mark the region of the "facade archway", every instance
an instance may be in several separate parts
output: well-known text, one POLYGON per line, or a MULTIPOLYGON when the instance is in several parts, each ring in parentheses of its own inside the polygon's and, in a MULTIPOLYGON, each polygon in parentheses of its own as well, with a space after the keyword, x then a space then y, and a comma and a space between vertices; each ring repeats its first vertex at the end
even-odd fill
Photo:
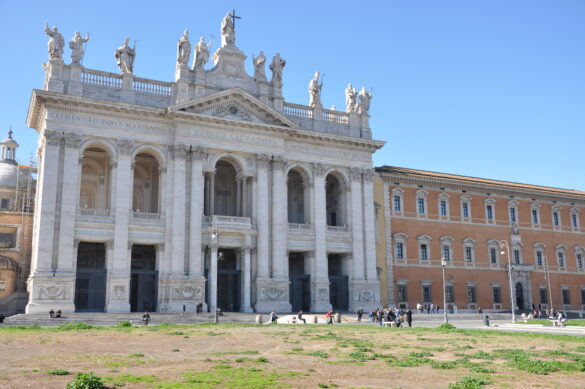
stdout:
POLYGON ((79 208, 86 209, 107 210, 111 208, 111 187, 112 177, 111 162, 112 158, 109 150, 101 144, 95 144, 88 147, 83 151, 83 155, 80 181, 79 208))
POLYGON ((288 223, 295 223, 304 224, 309 223, 308 212, 307 180, 306 176, 296 169, 292 169, 288 172, 287 179, 287 195, 288 223))
POLYGON ((148 152, 141 152, 136 155, 133 164, 133 202, 132 209, 136 212, 143 212, 156 213, 160 212, 160 198, 159 194, 160 180, 160 165, 157 158, 148 152))
POLYGON ((214 200, 213 215, 235 216, 239 216, 239 208, 238 204, 239 190, 237 179, 237 171, 233 164, 229 161, 222 159, 216 165, 216 170, 214 180, 214 187, 213 194, 214 200))
POLYGON ((337 174, 331 173, 326 176, 326 208, 327 226, 347 226, 347 219, 345 206, 346 200, 346 192, 344 182, 337 174))

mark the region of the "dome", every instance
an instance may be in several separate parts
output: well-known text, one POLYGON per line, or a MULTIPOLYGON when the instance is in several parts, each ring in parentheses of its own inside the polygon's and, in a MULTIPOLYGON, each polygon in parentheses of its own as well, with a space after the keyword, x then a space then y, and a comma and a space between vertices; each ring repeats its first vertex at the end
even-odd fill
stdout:
POLYGON ((0 160, 0 187, 11 187, 16 188, 17 182, 18 169, 18 165, 15 161, 7 160, 0 160))

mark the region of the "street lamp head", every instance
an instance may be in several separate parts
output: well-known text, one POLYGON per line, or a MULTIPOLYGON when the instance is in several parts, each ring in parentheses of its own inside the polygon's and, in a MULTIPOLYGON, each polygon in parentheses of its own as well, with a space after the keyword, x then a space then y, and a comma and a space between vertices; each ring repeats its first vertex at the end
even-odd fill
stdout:
POLYGON ((444 268, 447 264, 447 262, 446 258, 441 258, 441 264, 444 268))
POLYGON ((504 255, 505 253, 504 249, 503 251, 502 249, 500 252, 501 255, 504 255))

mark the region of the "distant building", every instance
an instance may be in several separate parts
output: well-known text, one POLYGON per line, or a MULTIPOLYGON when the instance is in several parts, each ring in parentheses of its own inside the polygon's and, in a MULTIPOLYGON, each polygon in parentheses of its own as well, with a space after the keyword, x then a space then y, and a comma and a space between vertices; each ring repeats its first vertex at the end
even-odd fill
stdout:
POLYGON ((485 310, 509 310, 511 303, 508 272, 508 258, 512 267, 512 285, 516 309, 520 311, 528 311, 535 307, 561 309, 577 312, 585 309, 585 228, 583 219, 585 212, 585 192, 523 184, 387 166, 376 168, 375 199, 383 208, 383 212, 378 212, 378 266, 381 271, 382 303, 413 308, 417 303, 443 306, 441 258, 446 258, 446 291, 448 308, 461 312, 481 308, 485 310), (508 243, 509 249, 499 244, 503 239, 508 243), (546 277, 548 264, 550 280, 546 277))
POLYGON ((34 177, 36 172, 35 166, 21 166, 16 161, 16 152, 18 145, 12 136, 11 130, 9 136, 0 143, 0 299, 0 312, 6 315, 24 311, 28 298, 26 283, 30 270, 31 247, 33 218, 33 210, 36 181, 34 177))

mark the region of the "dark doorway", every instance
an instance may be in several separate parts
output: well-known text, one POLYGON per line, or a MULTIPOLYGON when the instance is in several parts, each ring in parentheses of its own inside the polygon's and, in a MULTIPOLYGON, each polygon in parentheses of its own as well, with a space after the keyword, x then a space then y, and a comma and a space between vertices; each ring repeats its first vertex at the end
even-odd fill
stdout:
POLYGON ((289 274, 290 284, 289 288, 290 302, 292 306, 292 311, 297 312, 301 310, 307 312, 310 310, 310 304, 311 300, 310 291, 310 276, 305 274, 305 257, 303 253, 291 252, 289 255, 289 274))
POLYGON ((519 311, 523 311, 525 309, 524 304, 523 288, 522 284, 520 282, 516 283, 515 289, 516 305, 519 311))
POLYGON ((337 254, 328 254, 328 268, 330 287, 330 304, 332 305, 332 309, 338 311, 347 311, 349 306, 348 276, 343 274, 344 272, 341 255, 337 254))
POLYGON ((156 270, 156 251, 154 246, 140 245, 134 245, 132 248, 131 261, 131 279, 130 304, 132 312, 155 312, 157 307, 158 273, 156 270))
POLYGON ((238 312, 240 309, 240 290, 241 286, 240 277, 241 272, 238 263, 238 259, 236 251, 232 249, 218 249, 218 271, 217 294, 217 305, 222 311, 233 312, 238 312))
POLYGON ((77 312, 104 312, 105 304, 106 280, 105 257, 105 247, 103 243, 91 243, 81 242, 78 247, 75 298, 75 308, 77 312))

